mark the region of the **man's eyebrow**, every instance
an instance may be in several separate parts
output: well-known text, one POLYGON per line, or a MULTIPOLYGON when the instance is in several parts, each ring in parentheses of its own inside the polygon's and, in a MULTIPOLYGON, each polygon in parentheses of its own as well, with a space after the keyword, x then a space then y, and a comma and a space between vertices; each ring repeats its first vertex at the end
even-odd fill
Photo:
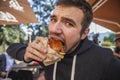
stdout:
POLYGON ((50 18, 52 18, 57 17, 55 15, 51 15, 50 18))
POLYGON ((70 22, 74 25, 76 25, 75 21, 72 19, 64 17, 62 17, 62 19, 70 22))
MULTIPOLYGON (((70 22, 74 25, 76 25, 75 21, 72 19, 66 17, 62 17, 62 20, 65 20, 70 22)), ((55 18, 57 16, 55 15, 51 15, 50 18, 55 18)))

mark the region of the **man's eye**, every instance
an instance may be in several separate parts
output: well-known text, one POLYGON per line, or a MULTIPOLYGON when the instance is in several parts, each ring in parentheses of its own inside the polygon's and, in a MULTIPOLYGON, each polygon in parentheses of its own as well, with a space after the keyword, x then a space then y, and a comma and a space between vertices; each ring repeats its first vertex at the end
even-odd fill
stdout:
POLYGON ((51 18, 50 21, 52 22, 56 22, 57 20, 53 18, 51 18))
POLYGON ((64 23, 66 24, 66 26, 70 27, 71 26, 72 28, 73 24, 69 22, 64 23))

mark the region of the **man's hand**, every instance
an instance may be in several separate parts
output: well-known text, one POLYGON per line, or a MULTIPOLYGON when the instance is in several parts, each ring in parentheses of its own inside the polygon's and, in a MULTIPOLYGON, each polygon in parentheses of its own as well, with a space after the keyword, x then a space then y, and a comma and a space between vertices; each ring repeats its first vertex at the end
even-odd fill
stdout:
POLYGON ((29 43, 28 47, 26 49, 25 55, 24 56, 24 60, 27 62, 31 62, 29 61, 36 60, 42 62, 46 57, 47 50, 47 46, 40 45, 40 42, 44 40, 43 39, 42 37, 37 37, 33 42, 29 43))

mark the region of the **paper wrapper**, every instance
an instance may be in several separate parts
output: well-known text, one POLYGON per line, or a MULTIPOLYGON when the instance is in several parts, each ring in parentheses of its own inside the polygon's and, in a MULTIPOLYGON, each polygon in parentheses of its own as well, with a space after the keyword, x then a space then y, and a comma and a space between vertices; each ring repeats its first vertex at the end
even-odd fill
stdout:
POLYGON ((48 43, 48 38, 44 38, 40 43, 40 45, 41 45, 47 48, 48 50, 48 52, 46 56, 48 57, 43 61, 43 64, 46 66, 56 63, 55 62, 61 61, 60 60, 65 57, 64 56, 65 53, 60 52, 58 53, 54 50, 51 48, 50 47, 48 43))

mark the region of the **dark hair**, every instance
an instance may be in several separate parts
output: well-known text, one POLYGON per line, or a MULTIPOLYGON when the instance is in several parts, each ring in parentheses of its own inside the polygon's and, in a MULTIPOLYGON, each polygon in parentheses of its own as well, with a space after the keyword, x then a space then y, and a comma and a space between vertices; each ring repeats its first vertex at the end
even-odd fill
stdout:
POLYGON ((73 6, 79 8, 83 11, 84 15, 83 22, 82 20, 81 26, 82 24, 82 29, 81 33, 83 33, 84 32, 86 28, 88 28, 93 18, 92 8, 89 3, 85 0, 58 0, 56 4, 57 6, 61 5, 68 6, 73 6))

